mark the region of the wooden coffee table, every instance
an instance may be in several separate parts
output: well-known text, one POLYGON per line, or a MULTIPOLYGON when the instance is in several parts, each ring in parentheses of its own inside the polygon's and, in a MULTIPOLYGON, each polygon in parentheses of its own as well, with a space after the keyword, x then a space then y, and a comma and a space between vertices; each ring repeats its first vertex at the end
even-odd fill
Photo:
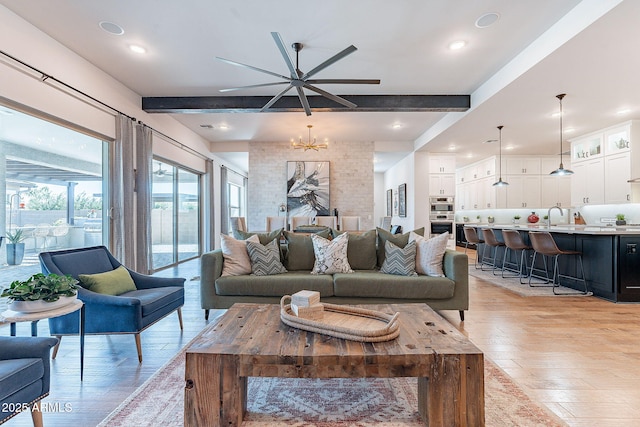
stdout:
POLYGON ((484 404, 484 366, 483 353, 465 337, 425 304, 369 305, 364 307, 392 314, 399 311, 400 336, 395 340, 379 343, 363 343, 334 338, 293 328, 281 323, 278 304, 235 304, 214 323, 208 326, 186 351, 185 426, 240 426, 246 409, 247 377, 327 378, 376 377, 418 377, 418 410, 428 426, 483 426, 485 417, 484 404))

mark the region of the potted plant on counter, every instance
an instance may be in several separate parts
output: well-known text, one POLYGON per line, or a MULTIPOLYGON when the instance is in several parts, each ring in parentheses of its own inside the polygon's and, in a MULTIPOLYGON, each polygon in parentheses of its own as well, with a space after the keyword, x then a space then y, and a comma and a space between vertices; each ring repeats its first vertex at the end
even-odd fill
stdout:
POLYGON ((623 214, 617 214, 616 217, 616 225, 626 225, 625 215, 623 214))
POLYGON ((17 265, 21 264, 24 256, 25 246, 23 242, 26 237, 22 229, 17 229, 13 231, 8 231, 6 236, 7 242, 6 248, 7 258, 7 263, 10 265, 17 265))
POLYGON ((33 312, 46 311, 61 307, 71 303, 77 298, 77 285, 78 281, 69 275, 61 276, 54 274, 45 275, 41 273, 37 273, 25 281, 16 280, 11 283, 9 287, 3 290, 0 297, 5 297, 12 301, 9 305, 10 310, 24 312, 33 312))
POLYGON ((513 223, 516 224, 518 224, 520 221, 521 216, 519 215, 514 215, 513 219, 513 223))

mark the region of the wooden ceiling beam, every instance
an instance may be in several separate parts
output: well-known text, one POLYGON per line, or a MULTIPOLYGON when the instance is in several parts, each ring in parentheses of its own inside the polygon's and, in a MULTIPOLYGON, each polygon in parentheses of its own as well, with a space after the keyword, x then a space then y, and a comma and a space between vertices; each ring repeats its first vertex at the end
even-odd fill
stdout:
MULTIPOLYGON (((356 104, 356 108, 352 109, 341 105, 322 96, 307 96, 312 112, 464 112, 470 108, 470 95, 339 95, 356 104)), ((273 97, 267 96, 196 96, 192 97, 142 97, 142 109, 149 113, 172 113, 176 114, 187 113, 257 113, 273 97)), ((284 96, 266 111, 270 112, 300 112, 304 111, 297 96, 284 96)))

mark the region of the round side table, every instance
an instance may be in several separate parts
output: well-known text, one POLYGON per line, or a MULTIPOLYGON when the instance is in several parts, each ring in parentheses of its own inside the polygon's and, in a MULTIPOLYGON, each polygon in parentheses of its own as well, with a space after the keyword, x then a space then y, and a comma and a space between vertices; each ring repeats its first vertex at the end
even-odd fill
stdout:
MULTIPOLYGON (((6 322, 10 323, 10 332, 11 336, 16 336, 16 323, 21 322, 31 322, 31 336, 37 336, 37 324, 39 320, 53 318, 65 315, 79 310, 80 357, 80 366, 81 382, 83 378, 84 352, 85 318, 85 310, 84 303, 80 300, 76 300, 72 303, 52 310, 29 313, 6 310, 0 314, 0 322, 6 322)), ((54 347, 52 359, 55 359, 60 342, 54 347)))

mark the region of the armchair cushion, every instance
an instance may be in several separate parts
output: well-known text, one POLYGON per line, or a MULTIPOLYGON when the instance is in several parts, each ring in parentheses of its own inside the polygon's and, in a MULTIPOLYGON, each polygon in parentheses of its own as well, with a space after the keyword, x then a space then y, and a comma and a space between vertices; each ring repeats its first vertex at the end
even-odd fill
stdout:
POLYGON ((0 387, 0 401, 4 401, 10 396, 15 394, 34 383, 38 383, 38 393, 42 387, 41 381, 44 375, 44 367, 42 359, 38 358, 25 358, 23 359, 13 359, 0 361, 0 383, 3 387, 0 387))
POLYGON ((122 266, 120 266, 114 270, 95 274, 79 274, 78 277, 83 286, 94 292, 102 294, 118 296, 126 292, 135 291, 137 288, 127 269, 122 266))

